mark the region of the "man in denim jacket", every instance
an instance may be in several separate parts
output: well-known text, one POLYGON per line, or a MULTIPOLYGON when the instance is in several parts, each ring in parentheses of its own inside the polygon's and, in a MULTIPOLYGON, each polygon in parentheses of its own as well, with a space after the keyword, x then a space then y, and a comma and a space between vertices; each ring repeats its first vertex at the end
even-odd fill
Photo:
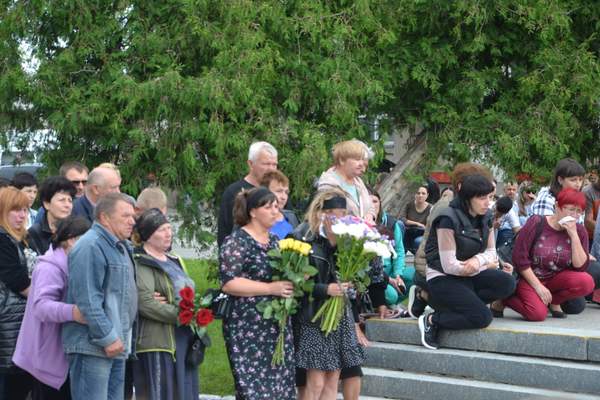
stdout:
POLYGON ((137 294, 130 246, 127 240, 131 234, 135 222, 133 202, 126 196, 119 193, 111 193, 102 197, 96 205, 94 222, 90 230, 81 237, 69 255, 69 282, 66 302, 77 304, 88 324, 66 323, 63 329, 63 342, 69 361, 71 392, 74 400, 108 400, 124 399, 124 381, 125 361, 132 348, 132 327, 137 311, 137 294))

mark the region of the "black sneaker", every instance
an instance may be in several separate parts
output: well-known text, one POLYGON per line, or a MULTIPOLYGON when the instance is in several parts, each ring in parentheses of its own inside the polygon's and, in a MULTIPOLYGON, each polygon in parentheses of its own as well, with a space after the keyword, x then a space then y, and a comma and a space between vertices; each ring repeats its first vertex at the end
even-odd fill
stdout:
POLYGON ((422 315, 427 305, 427 304, 420 296, 421 287, 414 285, 409 288, 408 304, 407 308, 408 312, 412 318, 417 319, 422 315))
POLYGON ((436 326, 428 321, 430 314, 421 315, 418 320, 418 323, 421 336, 421 341, 424 347, 428 348, 433 350, 438 349, 439 345, 437 338, 437 326, 436 326))

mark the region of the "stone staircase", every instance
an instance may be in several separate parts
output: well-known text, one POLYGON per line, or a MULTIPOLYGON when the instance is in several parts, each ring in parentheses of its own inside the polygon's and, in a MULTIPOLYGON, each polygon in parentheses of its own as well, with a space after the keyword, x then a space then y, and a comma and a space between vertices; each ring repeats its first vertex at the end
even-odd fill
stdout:
POLYGON ((486 329, 474 331, 443 331, 440 336, 441 349, 432 351, 421 346, 416 320, 384 320, 372 319, 367 322, 367 336, 373 342, 367 353, 362 389, 363 396, 394 399, 451 400, 569 399, 600 399, 600 307, 589 305, 584 313, 561 320, 551 318, 541 323, 525 322, 516 314, 506 309, 504 319, 495 319, 491 326, 486 329))

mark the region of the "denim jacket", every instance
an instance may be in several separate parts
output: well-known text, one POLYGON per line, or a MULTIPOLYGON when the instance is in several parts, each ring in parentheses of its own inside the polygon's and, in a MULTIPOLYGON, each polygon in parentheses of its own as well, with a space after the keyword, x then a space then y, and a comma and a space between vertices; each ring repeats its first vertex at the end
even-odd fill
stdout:
POLYGON ((137 311, 137 296, 132 258, 132 249, 129 243, 121 241, 95 221, 92 226, 78 241, 68 256, 69 278, 66 302, 77 305, 87 322, 87 326, 76 323, 66 323, 63 328, 62 336, 66 354, 77 353, 105 357, 104 348, 119 339, 123 342, 126 351, 117 358, 126 358, 129 353, 134 352, 131 348, 133 326, 137 311))

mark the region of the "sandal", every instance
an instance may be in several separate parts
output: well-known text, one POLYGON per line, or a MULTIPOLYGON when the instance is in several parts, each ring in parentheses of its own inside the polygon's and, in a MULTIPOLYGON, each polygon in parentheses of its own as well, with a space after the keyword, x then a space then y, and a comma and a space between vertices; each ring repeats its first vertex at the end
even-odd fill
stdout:
POLYGON ((494 318, 502 318, 504 317, 503 310, 498 310, 494 308, 494 304, 498 304, 497 301, 495 301, 490 304, 490 310, 494 318))
POLYGON ((567 318, 567 314, 560 310, 554 310, 550 309, 550 312, 553 318, 555 318, 562 319, 567 318))

